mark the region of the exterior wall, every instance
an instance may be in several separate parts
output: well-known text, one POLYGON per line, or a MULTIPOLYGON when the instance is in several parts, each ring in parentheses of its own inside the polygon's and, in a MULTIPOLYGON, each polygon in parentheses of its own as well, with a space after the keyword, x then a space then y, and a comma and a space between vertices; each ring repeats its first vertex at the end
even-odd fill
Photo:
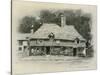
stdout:
POLYGON ((35 40, 30 40, 29 45, 28 44, 28 40, 22 40, 18 41, 19 45, 18 48, 22 48, 23 49, 19 50, 19 53, 23 55, 21 56, 33 56, 42 55, 40 56, 45 55, 58 55, 71 56, 75 55, 76 56, 83 56, 84 46, 85 48, 85 42, 83 41, 82 43, 81 41, 78 43, 75 42, 77 41, 69 40, 57 40, 59 39, 55 40, 48 40, 50 39, 47 40, 43 39, 45 40, 38 39, 40 40, 36 39, 33 39, 35 40), (73 50, 76 49, 76 52, 73 50), (22 45, 21 43, 22 41, 22 45))
POLYGON ((84 55, 83 52, 84 48, 80 48, 66 47, 62 47, 58 46, 54 47, 46 46, 45 47, 37 46, 33 46, 35 47, 31 47, 30 52, 30 54, 28 55, 32 56, 43 55, 55 55, 53 56, 57 55, 70 56, 83 56, 84 55), (49 54, 46 52, 48 51, 47 47, 49 47, 50 50, 49 54), (74 49, 76 49, 76 53, 74 55, 74 51, 73 53, 74 49))
POLYGON ((52 53, 50 54, 55 55, 61 55, 68 56, 72 56, 73 54, 72 50, 74 49, 70 47, 55 47, 52 49, 52 53))
POLYGON ((32 56, 43 55, 45 54, 44 47, 30 47, 29 54, 29 56, 32 56))
POLYGON ((30 42, 30 46, 62 46, 75 47, 75 46, 80 47, 85 47, 85 42, 80 42, 78 45, 76 42, 72 41, 68 41, 64 40, 66 41, 62 40, 64 41, 60 40, 56 40, 52 41, 48 40, 31 40, 30 42))
POLYGON ((26 40, 19 40, 18 43, 18 54, 22 56, 28 56, 29 54, 28 45, 28 41, 26 40))

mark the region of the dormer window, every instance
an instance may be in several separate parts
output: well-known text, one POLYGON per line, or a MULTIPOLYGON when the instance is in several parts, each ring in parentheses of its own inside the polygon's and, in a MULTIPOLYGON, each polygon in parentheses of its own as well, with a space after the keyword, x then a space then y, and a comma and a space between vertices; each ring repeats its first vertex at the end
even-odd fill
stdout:
POLYGON ((54 33, 53 34, 52 32, 48 35, 49 39, 54 39, 55 37, 54 33))
POLYGON ((79 38, 76 38, 75 41, 76 44, 79 44, 80 42, 79 38))

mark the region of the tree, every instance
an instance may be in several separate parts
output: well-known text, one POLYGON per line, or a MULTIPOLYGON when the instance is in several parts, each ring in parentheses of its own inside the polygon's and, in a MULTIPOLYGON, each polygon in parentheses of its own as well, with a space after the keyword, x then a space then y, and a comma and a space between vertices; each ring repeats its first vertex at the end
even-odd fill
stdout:
POLYGON ((27 16, 23 17, 23 18, 20 24, 19 28, 19 32, 22 33, 30 33, 31 26, 34 25, 34 28, 33 26, 34 30, 35 31, 41 26, 40 21, 42 24, 41 20, 39 20, 37 21, 35 17, 32 17, 27 16))
POLYGON ((29 33, 31 28, 31 25, 34 25, 34 31, 36 31, 42 24, 43 23, 55 23, 60 26, 61 26, 61 14, 63 11, 66 17, 66 25, 73 25, 76 29, 85 39, 90 40, 91 40, 91 33, 90 35, 91 29, 90 30, 91 15, 90 14, 84 13, 80 10, 57 10, 53 11, 49 10, 42 10, 40 13, 40 20, 37 21, 35 17, 30 17, 26 16, 22 19, 19 29, 20 32, 25 33, 29 33))

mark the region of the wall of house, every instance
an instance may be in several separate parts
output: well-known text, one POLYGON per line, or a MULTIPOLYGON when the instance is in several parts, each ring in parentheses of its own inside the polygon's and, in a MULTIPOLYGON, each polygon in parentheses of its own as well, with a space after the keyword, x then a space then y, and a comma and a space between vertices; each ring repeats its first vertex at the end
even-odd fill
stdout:
POLYGON ((74 48, 77 48, 77 56, 81 56, 85 46, 85 42, 83 40, 82 42, 80 41, 79 43, 75 43, 77 42, 73 40, 61 40, 57 39, 53 40, 45 39, 32 39, 32 41, 31 39, 29 43, 30 43, 28 46, 28 40, 19 40, 18 43, 19 44, 18 48, 19 54, 21 54, 23 56, 31 56, 44 55, 48 55, 46 54, 53 55, 60 55, 71 56, 75 55, 73 53, 74 48), (50 53, 47 52, 47 49, 50 48, 50 53))
POLYGON ((37 39, 39 40, 35 39, 30 41, 30 46, 64 46, 73 47, 77 46, 81 47, 85 47, 85 41, 77 43, 73 40, 74 41, 70 40, 53 40, 53 41, 42 39, 37 39))
POLYGON ((28 43, 28 41, 26 40, 18 40, 18 50, 17 48, 18 52, 18 56, 29 56, 28 43))

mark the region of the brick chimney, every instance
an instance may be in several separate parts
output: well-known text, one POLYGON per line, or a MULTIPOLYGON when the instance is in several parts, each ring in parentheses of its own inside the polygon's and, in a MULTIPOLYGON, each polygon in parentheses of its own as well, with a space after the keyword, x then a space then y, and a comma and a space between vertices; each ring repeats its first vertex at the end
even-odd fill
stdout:
POLYGON ((31 28, 31 30, 30 30, 33 35, 34 32, 34 28, 33 30, 34 25, 32 25, 31 28))
POLYGON ((66 24, 66 18, 63 12, 61 15, 61 27, 64 27, 66 24))

